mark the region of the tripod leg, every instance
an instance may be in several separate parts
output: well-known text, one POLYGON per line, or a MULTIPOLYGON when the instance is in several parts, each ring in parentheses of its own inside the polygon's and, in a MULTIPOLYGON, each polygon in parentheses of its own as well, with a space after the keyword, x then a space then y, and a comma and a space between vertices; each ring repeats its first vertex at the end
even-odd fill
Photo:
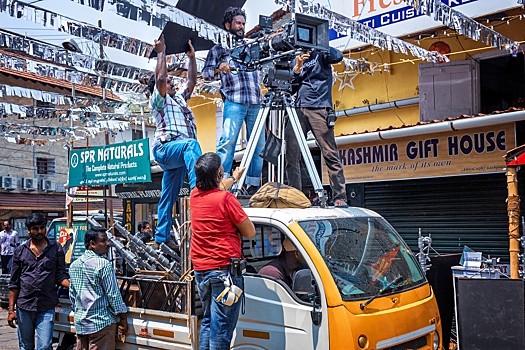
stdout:
MULTIPOLYGON (((242 159, 239 167, 247 169, 251 162, 253 158, 258 141, 264 128, 265 122, 269 114, 270 109, 273 98, 273 93, 268 96, 265 95, 263 103, 259 112, 253 129, 242 159)), ((246 169, 241 176, 234 191, 235 195, 239 194, 235 189, 240 189, 243 185, 246 177, 247 171, 246 169)))
POLYGON ((293 130, 300 149, 307 169, 314 188, 315 192, 317 192, 322 207, 326 206, 327 197, 326 192, 323 188, 309 149, 304 136, 302 130, 297 114, 294 108, 287 104, 286 109, 289 119, 289 123, 291 124, 293 130))

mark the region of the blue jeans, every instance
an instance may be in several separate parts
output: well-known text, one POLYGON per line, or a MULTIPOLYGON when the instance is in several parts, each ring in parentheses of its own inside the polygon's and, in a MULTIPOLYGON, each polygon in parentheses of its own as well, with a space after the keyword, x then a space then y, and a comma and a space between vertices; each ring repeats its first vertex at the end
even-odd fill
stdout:
MULTIPOLYGON (((223 282, 218 276, 228 276, 228 271, 222 270, 208 270, 206 271, 195 271, 196 286, 201 300, 204 314, 201 323, 199 341, 199 350, 225 350, 230 349, 230 345, 239 314, 241 304, 241 300, 228 307, 216 300, 217 296, 223 291, 225 287, 223 282)), ((235 285, 243 289, 243 281, 242 277, 233 277, 232 280, 235 285)))
POLYGON ((159 243, 170 241, 170 232, 172 225, 173 206, 176 202, 187 171, 188 173, 190 189, 195 188, 196 179, 194 169, 195 162, 202 154, 199 143, 194 139, 177 139, 177 140, 155 145, 153 149, 153 155, 159 166, 163 169, 162 188, 161 195, 158 206, 158 223, 156 227, 155 241, 159 243))
POLYGON ((26 311, 18 308, 16 311, 18 320, 18 330, 19 348, 22 350, 35 350, 35 329, 36 331, 36 335, 37 343, 36 350, 52 350, 52 342, 55 312, 52 310, 40 312, 32 311, 26 311))
MULTIPOLYGON (((217 147, 216 152, 221 159, 222 165, 224 169, 226 177, 231 173, 232 164, 236 145, 243 122, 246 121, 247 136, 249 140, 257 118, 260 109, 260 105, 240 104, 225 100, 223 112, 223 123, 222 134, 217 147)), ((263 160, 259 155, 264 147, 265 141, 264 133, 262 133, 257 143, 252 161, 247 170, 246 177, 246 184, 260 187, 260 177, 262 172, 263 160)))

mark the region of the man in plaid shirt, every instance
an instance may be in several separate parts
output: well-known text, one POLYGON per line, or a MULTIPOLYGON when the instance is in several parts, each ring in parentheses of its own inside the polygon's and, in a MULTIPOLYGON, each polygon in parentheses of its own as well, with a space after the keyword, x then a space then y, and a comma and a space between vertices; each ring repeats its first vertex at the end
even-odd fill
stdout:
MULTIPOLYGON (((209 50, 202 74, 203 78, 207 80, 221 80, 221 93, 224 99, 222 135, 217 146, 216 153, 220 156, 226 179, 230 177, 235 148, 243 122, 246 122, 248 140, 249 139, 259 112, 262 95, 257 71, 246 71, 242 65, 232 60, 230 55, 231 51, 220 45, 216 45, 209 50)), ((243 9, 230 7, 225 12, 222 26, 237 39, 242 40, 245 34, 245 24, 246 16, 243 9)), ((248 193, 253 194, 260 184, 260 177, 264 160, 258 156, 263 149, 265 141, 262 134, 256 147, 253 159, 248 169, 246 180, 248 193)))
POLYGON ((69 294, 74 312, 74 323, 77 336, 76 350, 101 349, 115 349, 115 337, 118 324, 120 334, 126 334, 128 330, 127 315, 127 307, 122 298, 112 263, 105 258, 108 252, 109 246, 108 236, 104 228, 96 227, 85 232, 84 241, 86 249, 83 255, 72 263, 69 270, 71 278, 69 294))
POLYGON ((186 102, 190 98, 196 84, 197 72, 194 47, 188 40, 189 50, 186 54, 189 59, 187 82, 185 89, 177 91, 174 81, 167 75, 166 56, 166 46, 164 37, 162 34, 159 40, 155 40, 153 47, 157 54, 156 74, 150 79, 149 84, 151 95, 150 101, 151 111, 156 120, 156 129, 153 150, 153 157, 163 170, 162 188, 160 200, 158 206, 158 223, 156 227, 155 239, 156 243, 165 243, 174 248, 175 243, 171 239, 170 231, 172 226, 172 211, 187 171, 191 188, 195 187, 195 179, 194 166, 195 162, 202 154, 200 146, 196 139, 196 126, 193 114, 186 102))

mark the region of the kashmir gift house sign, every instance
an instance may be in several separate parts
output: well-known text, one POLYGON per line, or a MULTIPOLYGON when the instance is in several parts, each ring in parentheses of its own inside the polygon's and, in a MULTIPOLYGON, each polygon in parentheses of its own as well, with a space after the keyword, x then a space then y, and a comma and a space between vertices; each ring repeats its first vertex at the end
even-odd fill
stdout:
POLYGON ((143 139, 123 143, 73 150, 70 153, 68 186, 98 186, 112 184, 151 182, 151 177, 148 139, 143 139))
MULTIPOLYGON (((460 131, 453 131, 445 133, 420 135, 404 138, 372 142, 364 144, 339 145, 339 155, 343 165, 346 182, 362 182, 395 180, 489 173, 503 172, 505 165, 504 157, 507 151, 515 147, 515 137, 514 124, 499 125, 460 131)), ((323 163, 323 183, 328 184, 327 168, 323 163)))

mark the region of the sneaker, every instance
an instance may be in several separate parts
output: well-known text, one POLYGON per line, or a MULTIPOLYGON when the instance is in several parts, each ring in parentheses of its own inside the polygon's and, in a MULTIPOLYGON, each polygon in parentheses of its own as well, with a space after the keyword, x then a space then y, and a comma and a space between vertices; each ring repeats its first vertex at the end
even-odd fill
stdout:
POLYGON ((338 199, 334 202, 334 206, 336 207, 340 207, 344 208, 348 207, 348 205, 346 201, 342 199, 338 199))

